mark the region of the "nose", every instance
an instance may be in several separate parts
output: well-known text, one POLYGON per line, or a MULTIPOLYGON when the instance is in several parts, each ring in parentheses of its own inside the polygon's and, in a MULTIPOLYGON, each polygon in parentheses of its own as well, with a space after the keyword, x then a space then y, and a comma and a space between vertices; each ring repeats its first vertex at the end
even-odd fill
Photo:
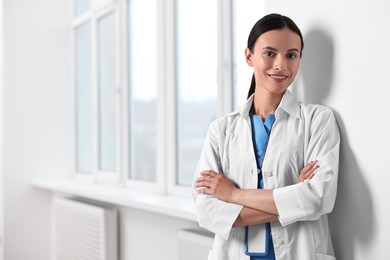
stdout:
POLYGON ((281 55, 277 55, 274 61, 274 69, 278 71, 284 71, 288 68, 286 68, 287 64, 286 59, 281 55))

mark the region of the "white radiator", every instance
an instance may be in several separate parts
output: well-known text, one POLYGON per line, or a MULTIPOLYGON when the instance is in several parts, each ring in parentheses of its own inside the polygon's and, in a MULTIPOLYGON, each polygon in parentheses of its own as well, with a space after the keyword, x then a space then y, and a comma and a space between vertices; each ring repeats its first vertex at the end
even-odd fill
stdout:
POLYGON ((53 199, 52 207, 53 213, 53 252, 55 260, 114 260, 118 259, 117 210, 112 208, 99 206, 70 199, 57 197, 53 199))
POLYGON ((207 260, 209 251, 212 249, 213 243, 213 234, 208 232, 199 230, 191 229, 185 229, 177 231, 178 245, 178 260, 207 260))

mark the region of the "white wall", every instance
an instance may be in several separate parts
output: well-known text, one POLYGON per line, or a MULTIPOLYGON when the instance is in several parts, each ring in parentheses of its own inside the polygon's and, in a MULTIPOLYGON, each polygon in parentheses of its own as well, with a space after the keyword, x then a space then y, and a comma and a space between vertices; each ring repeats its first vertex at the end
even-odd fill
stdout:
POLYGON ((4 88, 3 83, 3 0, 0 0, 0 260, 3 260, 3 248, 4 226, 4 211, 3 202, 4 196, 3 167, 4 163, 3 162, 3 149, 4 145, 3 138, 3 103, 4 105, 3 92, 4 88))
POLYGON ((68 173, 70 168, 70 134, 69 123, 70 117, 69 110, 71 106, 70 97, 70 47, 71 17, 69 1, 57 0, 37 0, 33 1, 11 0, 4 0, 4 104, 4 120, 3 124, 4 140, 4 202, 4 259, 11 260, 50 260, 50 193, 35 189, 31 185, 32 176, 40 174, 52 175, 59 175, 68 173))
POLYGON ((163 260, 185 260, 183 259, 178 259, 177 239, 176 234, 179 229, 190 228, 195 228, 198 226, 196 222, 187 221, 176 218, 161 215, 134 209, 122 208, 120 212, 120 259, 123 260, 152 260, 156 259, 163 260))
POLYGON ((302 29, 306 46, 304 50, 301 71, 295 90, 308 101, 321 103, 333 108, 337 116, 342 138, 340 174, 337 202, 330 223, 336 256, 342 260, 390 259, 387 233, 390 229, 390 211, 388 206, 390 177, 388 163, 390 144, 390 112, 389 105, 390 86, 388 78, 390 63, 390 15, 390 2, 386 0, 359 1, 353 0, 339 1, 333 0, 323 1, 301 0, 279 0, 275 1, 266 1, 266 13, 277 12, 291 17, 302 29))

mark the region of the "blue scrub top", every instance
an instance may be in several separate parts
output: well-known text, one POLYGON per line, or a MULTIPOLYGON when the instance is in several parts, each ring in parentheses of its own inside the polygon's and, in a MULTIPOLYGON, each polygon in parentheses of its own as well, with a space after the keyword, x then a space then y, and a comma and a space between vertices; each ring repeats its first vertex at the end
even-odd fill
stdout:
MULTIPOLYGON (((262 171, 262 166, 268 143, 269 138, 275 118, 274 114, 269 114, 264 123, 261 117, 254 115, 252 106, 250 116, 252 127, 252 137, 255 155, 256 155, 257 166, 259 170, 258 183, 258 188, 262 189, 264 186, 262 171)), ((272 238, 270 222, 266 224, 268 244, 269 246, 268 251, 268 255, 264 256, 250 256, 250 260, 275 260, 275 256, 272 238)))
POLYGON ((263 182, 262 169, 263 162, 265 155, 272 126, 275 120, 275 116, 273 114, 269 114, 266 119, 264 124, 262 118, 251 113, 250 115, 252 126, 252 137, 257 164, 258 169, 260 170, 259 177, 259 181, 258 188, 264 188, 263 182))

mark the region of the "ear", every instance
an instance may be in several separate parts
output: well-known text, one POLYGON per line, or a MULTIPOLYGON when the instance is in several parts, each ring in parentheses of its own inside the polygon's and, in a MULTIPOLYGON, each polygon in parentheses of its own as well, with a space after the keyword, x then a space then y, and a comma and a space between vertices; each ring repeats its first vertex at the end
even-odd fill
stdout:
POLYGON ((246 48, 245 51, 245 55, 246 61, 248 65, 248 66, 252 67, 253 65, 252 60, 251 62, 252 54, 249 48, 246 48))

